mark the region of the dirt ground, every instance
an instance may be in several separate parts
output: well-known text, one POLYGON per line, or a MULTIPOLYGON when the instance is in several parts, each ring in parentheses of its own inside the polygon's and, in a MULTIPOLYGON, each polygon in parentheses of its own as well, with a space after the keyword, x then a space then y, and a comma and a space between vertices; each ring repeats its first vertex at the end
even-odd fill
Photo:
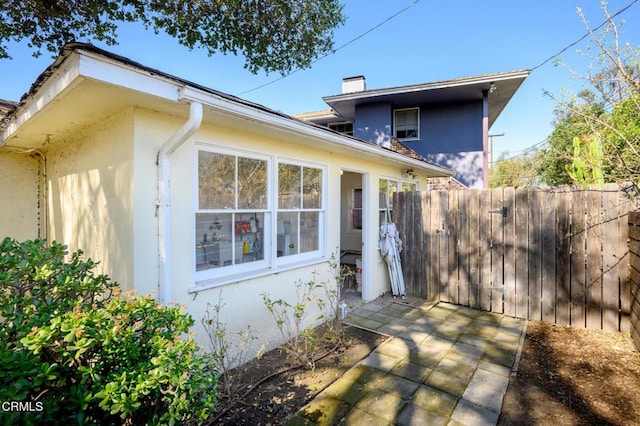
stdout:
MULTIPOLYGON (((640 425, 640 355, 635 351, 629 335, 551 325, 531 320, 529 324, 517 374, 511 379, 503 405, 498 425, 640 425)), ((259 379, 288 367, 286 359, 277 349, 244 366, 239 394, 250 390, 248 396, 225 402, 232 408, 213 423, 223 425, 278 425, 361 359, 367 356, 385 337, 352 327, 346 327, 346 344, 317 363, 314 370, 298 368, 277 375, 252 389, 259 379)), ((325 345, 317 353, 325 353, 330 345, 325 345)))
MULTIPOLYGON (((304 405, 323 389, 329 385, 372 351, 388 337, 356 328, 345 326, 344 344, 316 363, 314 369, 298 368, 288 370, 269 379, 253 389, 254 385, 261 379, 291 366, 285 355, 276 349, 266 353, 259 359, 252 360, 242 368, 239 389, 239 393, 251 392, 245 397, 233 399, 226 404, 233 404, 233 408, 216 420, 213 424, 220 425, 278 425, 304 405)), ((325 342, 315 351, 319 357, 336 347, 333 343, 325 342)))
POLYGON ((511 379, 503 405, 498 425, 640 425, 640 355, 635 350, 629 334, 556 326, 532 320, 528 325, 526 337, 517 374, 511 379))

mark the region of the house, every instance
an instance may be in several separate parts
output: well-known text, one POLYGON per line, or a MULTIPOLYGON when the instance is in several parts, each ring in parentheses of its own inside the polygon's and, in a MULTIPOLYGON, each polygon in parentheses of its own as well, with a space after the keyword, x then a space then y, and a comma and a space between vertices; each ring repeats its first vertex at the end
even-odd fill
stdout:
POLYGON ((342 94, 322 98, 330 106, 329 110, 297 115, 300 119, 319 124, 379 145, 388 146, 396 139, 428 160, 456 170, 455 178, 468 187, 488 187, 488 148, 489 130, 530 72, 523 70, 434 82, 379 89, 367 89, 364 75, 342 79, 342 94))
POLYGON ((261 292, 295 303, 297 280, 330 279, 329 264, 332 254, 348 252, 362 264, 361 299, 370 300, 389 290, 387 268, 377 249, 379 218, 385 216, 393 190, 415 189, 429 177, 448 177, 454 171, 431 163, 400 144, 393 149, 374 145, 156 70, 87 44, 70 43, 16 105, 9 110, 0 127, 0 194, 5 202, 0 219, 0 234, 20 239, 39 238, 67 244, 71 250, 82 249, 87 256, 100 261, 100 269, 126 288, 142 294, 155 294, 162 303, 183 303, 199 325, 209 303, 215 304, 220 294, 225 306, 221 315, 231 334, 251 324, 255 333, 271 347, 282 342, 262 301, 261 292))

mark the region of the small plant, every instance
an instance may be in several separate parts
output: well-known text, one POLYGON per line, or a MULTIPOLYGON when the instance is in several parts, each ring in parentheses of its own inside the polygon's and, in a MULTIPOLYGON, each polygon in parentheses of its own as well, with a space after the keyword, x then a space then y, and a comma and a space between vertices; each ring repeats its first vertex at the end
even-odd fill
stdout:
POLYGON ((332 279, 327 281, 319 281, 317 271, 313 271, 311 280, 305 282, 299 279, 296 284, 296 302, 292 304, 282 299, 272 300, 266 292, 261 294, 264 304, 273 317, 282 336, 286 342, 282 349, 297 363, 305 364, 312 368, 314 367, 313 354, 318 347, 321 339, 330 340, 338 343, 342 341, 343 333, 340 315, 340 281, 343 277, 343 271, 334 253, 329 262, 332 279), (315 327, 303 327, 309 318, 311 306, 316 306, 321 313, 316 320, 325 322, 324 335, 319 337, 315 327))
POLYGON ((106 275, 94 275, 95 262, 82 259, 82 252, 78 251, 67 257, 66 247, 55 242, 49 247, 41 240, 19 242, 7 238, 0 245, 0 401, 22 402, 40 408, 27 412, 3 413, 4 424, 59 424, 67 422, 75 424, 183 424, 201 422, 209 417, 216 404, 216 376, 192 338, 181 338, 195 322, 178 307, 161 306, 151 297, 120 297, 117 287, 106 275))
POLYGON ((313 360, 311 356, 317 344, 317 340, 315 337, 315 332, 313 328, 303 328, 303 325, 306 321, 309 315, 309 305, 318 301, 313 293, 319 286, 316 280, 317 272, 314 271, 312 280, 305 282, 299 279, 296 285, 296 301, 293 305, 281 299, 273 300, 269 297, 267 293, 261 293, 264 304, 273 317, 280 332, 286 342, 283 348, 292 358, 294 362, 306 364, 313 368, 313 360))
MULTIPOLYGON (((227 397, 231 397, 236 390, 233 373, 233 368, 243 364, 247 361, 248 355, 246 350, 250 345, 250 343, 258 339, 253 333, 250 325, 237 333, 237 339, 233 339, 230 335, 227 329, 227 325, 220 320, 220 312, 224 306, 220 292, 217 303, 214 305, 208 304, 205 315, 201 322, 209 338, 211 355, 223 389, 227 397)), ((255 354, 255 358, 260 358, 264 350, 265 345, 263 344, 260 350, 255 354)))

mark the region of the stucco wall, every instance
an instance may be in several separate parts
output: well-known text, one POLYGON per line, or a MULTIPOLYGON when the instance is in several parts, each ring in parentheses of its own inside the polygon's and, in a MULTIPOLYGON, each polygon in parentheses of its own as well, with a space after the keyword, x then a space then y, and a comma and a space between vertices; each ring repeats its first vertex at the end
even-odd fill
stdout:
POLYGON ((132 225, 133 199, 133 123, 131 111, 125 111, 81 132, 76 133, 72 139, 56 143, 47 153, 49 205, 50 239, 69 245, 71 252, 81 248, 87 257, 100 261, 99 271, 107 274, 126 290, 133 288, 133 229, 132 225))
POLYGON ((2 200, 2 207, 0 211, 0 239, 11 237, 21 241, 27 239, 33 239, 45 236, 39 233, 39 188, 41 181, 39 170, 40 166, 40 159, 37 155, 21 154, 4 151, 0 151, 0 200, 2 200))
MULTIPOLYGON (((374 298, 389 290, 387 269, 377 250, 378 220, 378 179, 382 176, 400 176, 400 168, 364 162, 359 158, 340 155, 316 148, 311 156, 309 148, 268 137, 258 128, 236 129, 204 124, 197 133, 171 156, 170 226, 169 244, 171 301, 184 305, 196 321, 195 330, 202 345, 207 345, 207 340, 200 322, 209 304, 215 304, 221 297, 224 306, 221 319, 227 324, 228 332, 234 335, 250 325, 259 339, 253 342, 251 352, 263 344, 273 347, 283 342, 272 318, 263 304, 261 293, 266 293, 273 299, 281 298, 295 305, 295 287, 298 280, 309 281, 315 272, 319 281, 331 280, 328 259, 321 260, 265 275, 195 292, 189 292, 194 285, 194 225, 196 144, 209 144, 253 153, 266 154, 279 158, 314 162, 327 168, 326 245, 329 255, 340 246, 341 168, 354 170, 364 174, 366 186, 376 195, 367 197, 370 222, 367 242, 370 255, 369 282, 369 298, 374 298)), ((180 126, 181 122, 155 113, 138 111, 136 115, 135 134, 135 185, 134 248, 136 286, 143 293, 154 290, 152 284, 157 277, 157 251, 152 245, 157 243, 157 220, 154 202, 157 196, 157 170, 155 164, 155 156, 161 144, 180 126)), ((316 307, 311 307, 309 322, 315 321, 317 315, 316 307)))

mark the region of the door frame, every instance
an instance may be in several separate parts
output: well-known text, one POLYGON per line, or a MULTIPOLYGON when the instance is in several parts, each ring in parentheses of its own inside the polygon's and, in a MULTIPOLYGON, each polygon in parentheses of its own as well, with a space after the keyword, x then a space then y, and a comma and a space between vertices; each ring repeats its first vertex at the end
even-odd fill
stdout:
MULTIPOLYGON (((371 223, 371 191, 370 173, 365 170, 342 166, 340 169, 340 189, 342 192, 342 178, 343 172, 355 173, 361 175, 362 195, 362 230, 361 253, 362 264, 361 283, 361 296, 364 301, 368 301, 372 299, 371 282, 371 223)), ((341 204, 340 225, 340 230, 348 224, 342 223, 342 210, 349 207, 341 204)))

